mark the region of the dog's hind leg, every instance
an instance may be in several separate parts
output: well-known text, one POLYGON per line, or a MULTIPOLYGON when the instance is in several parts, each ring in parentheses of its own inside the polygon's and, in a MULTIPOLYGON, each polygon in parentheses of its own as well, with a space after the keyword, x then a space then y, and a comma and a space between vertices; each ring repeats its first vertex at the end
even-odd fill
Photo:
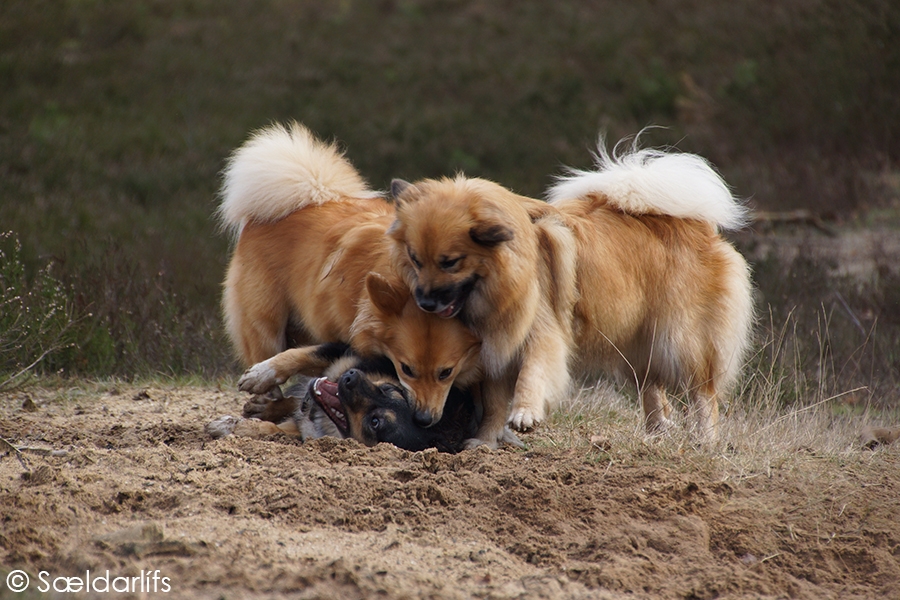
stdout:
POLYGON ((244 265, 236 253, 227 275, 222 301, 222 307, 226 328, 236 351, 245 365, 251 365, 273 356, 286 348, 286 332, 289 316, 289 306, 282 292, 274 287, 262 270, 254 270, 254 265, 244 265))
POLYGON ((283 397, 279 394, 266 393, 266 394, 255 395, 244 404, 242 415, 245 418, 252 418, 275 423, 280 423, 292 416, 302 401, 302 399, 294 396, 283 397))
POLYGON ((646 431, 652 434, 664 432, 673 424, 669 418, 672 409, 665 390, 662 386, 655 384, 650 384, 644 389, 640 391, 641 400, 644 414, 646 431))
POLYGON ((693 433, 699 443, 704 444, 714 443, 718 438, 718 423, 719 417, 718 396, 714 381, 710 380, 691 391, 691 405, 689 409, 689 416, 694 428, 693 433))

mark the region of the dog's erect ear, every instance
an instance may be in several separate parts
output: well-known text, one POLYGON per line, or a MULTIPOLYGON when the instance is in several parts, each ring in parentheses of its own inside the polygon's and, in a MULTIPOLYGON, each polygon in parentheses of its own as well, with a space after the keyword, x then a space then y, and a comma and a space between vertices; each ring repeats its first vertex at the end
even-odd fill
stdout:
POLYGON ((510 227, 502 224, 490 221, 486 221, 473 226, 469 231, 469 235, 474 242, 480 245, 488 247, 493 247, 505 242, 512 240, 514 236, 513 231, 510 227))
POLYGON ((546 202, 522 196, 516 196, 522 206, 525 208, 528 213, 529 217, 533 223, 543 218, 556 213, 556 209, 546 202))
POLYGON ((404 285, 394 285, 384 277, 374 272, 369 272, 366 277, 366 287, 371 301, 374 307, 385 315, 394 315, 399 316, 403 311, 409 297, 409 289, 404 285))
POLYGON ((402 194, 410 188, 414 187, 412 184, 402 179, 396 178, 391 181, 390 191, 392 199, 397 202, 402 194))

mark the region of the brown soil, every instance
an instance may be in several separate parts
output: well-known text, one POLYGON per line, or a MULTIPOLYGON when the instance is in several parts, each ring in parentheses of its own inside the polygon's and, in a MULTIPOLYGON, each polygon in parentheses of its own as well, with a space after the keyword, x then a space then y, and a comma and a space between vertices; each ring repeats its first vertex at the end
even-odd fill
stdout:
POLYGON ((408 452, 384 445, 367 449, 352 441, 327 439, 305 444, 284 438, 211 440, 202 429, 215 416, 238 413, 243 400, 237 393, 210 388, 135 388, 123 385, 104 389, 33 390, 0 395, 0 435, 22 447, 29 471, 11 454, 0 460, 0 558, 0 598, 6 594, 5 574, 16 568, 28 571, 34 591, 42 569, 51 578, 110 572, 111 579, 159 570, 171 587, 168 597, 197 598, 340 597, 447 598, 900 598, 900 454, 895 447, 868 452, 850 467, 809 454, 807 464, 828 463, 803 474, 778 468, 726 481, 692 464, 690 449, 681 460, 662 463, 648 455, 612 460, 610 452, 588 445, 555 450, 537 442, 542 432, 523 436, 536 450, 467 451, 458 455, 408 452))

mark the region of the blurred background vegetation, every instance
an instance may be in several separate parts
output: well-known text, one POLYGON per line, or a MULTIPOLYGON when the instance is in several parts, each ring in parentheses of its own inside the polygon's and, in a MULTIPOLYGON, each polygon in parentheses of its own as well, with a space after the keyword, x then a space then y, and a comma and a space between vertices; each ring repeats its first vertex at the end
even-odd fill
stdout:
MULTIPOLYGON (((232 375, 237 368, 221 326, 218 301, 230 244, 212 219, 224 159, 251 131, 274 121, 300 120, 323 137, 336 139, 374 187, 385 188, 393 176, 413 179, 456 172, 491 178, 520 192, 538 197, 564 165, 588 167, 599 131, 613 141, 653 124, 644 141, 649 145, 671 145, 709 157, 741 197, 760 210, 804 209, 844 222, 858 222, 863 214, 895 215, 900 157, 900 4, 892 0, 713 1, 709 0, 560 1, 458 0, 5 0, 0 6, 0 230, 12 232, 0 239, 0 382, 8 381, 39 357, 38 371, 95 376, 232 375)), ((802 305, 810 328, 828 311, 818 296, 797 297, 810 289, 801 276, 790 291, 776 268, 761 264, 761 307, 774 303, 776 329, 802 305)), ((874 296, 864 289, 840 297, 865 303, 882 325, 899 314, 897 281, 886 277, 874 296)), ((862 370, 891 372, 900 366, 899 324, 862 370)), ((821 339, 808 352, 821 352, 821 339)))

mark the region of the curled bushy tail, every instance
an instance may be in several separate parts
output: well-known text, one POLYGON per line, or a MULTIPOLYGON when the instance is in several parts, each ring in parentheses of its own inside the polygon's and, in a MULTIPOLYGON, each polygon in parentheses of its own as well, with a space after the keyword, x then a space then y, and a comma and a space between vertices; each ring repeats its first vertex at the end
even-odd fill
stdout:
POLYGON ((705 221, 724 229, 738 229, 747 222, 747 208, 735 199, 725 183, 705 159, 697 155, 638 148, 637 139, 627 152, 612 155, 606 150, 605 139, 601 136, 596 157, 597 170, 593 171, 570 170, 568 175, 561 177, 546 193, 549 203, 556 204, 594 194, 603 194, 610 204, 630 214, 658 214, 705 221))
POLYGON ((276 124, 258 131, 232 154, 225 170, 218 215, 224 227, 237 235, 249 221, 266 222, 276 221, 305 206, 318 205, 343 198, 370 198, 380 195, 371 190, 355 169, 335 146, 318 140, 304 125, 294 122, 288 126, 276 124))

